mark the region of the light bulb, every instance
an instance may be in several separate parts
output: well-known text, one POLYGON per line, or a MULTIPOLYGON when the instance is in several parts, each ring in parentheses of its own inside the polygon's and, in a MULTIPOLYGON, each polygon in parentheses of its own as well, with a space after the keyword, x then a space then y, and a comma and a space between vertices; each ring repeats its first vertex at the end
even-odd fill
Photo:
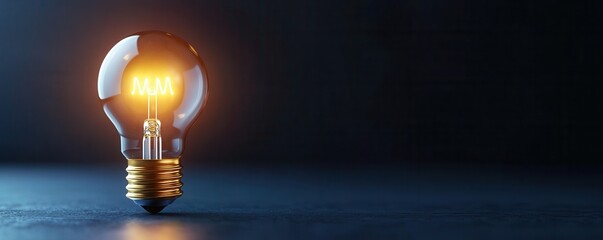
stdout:
POLYGON ((192 46, 183 40, 169 33, 154 31, 135 33, 119 41, 108 53, 101 65, 98 78, 98 91, 105 113, 115 126, 121 138, 121 151, 128 161, 126 196, 151 213, 158 213, 182 194, 180 158, 184 149, 185 138, 190 127, 203 107, 207 97, 207 76, 204 64, 192 46))

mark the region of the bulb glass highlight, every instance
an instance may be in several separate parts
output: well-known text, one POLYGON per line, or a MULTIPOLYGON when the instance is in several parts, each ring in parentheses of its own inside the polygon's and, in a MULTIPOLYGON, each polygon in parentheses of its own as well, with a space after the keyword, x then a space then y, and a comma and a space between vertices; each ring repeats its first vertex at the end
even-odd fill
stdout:
POLYGON ((115 126, 121 138, 121 150, 124 156, 129 159, 150 159, 177 158, 181 156, 184 148, 184 141, 189 127, 195 119, 203 106, 207 95, 207 79, 204 64, 193 47, 181 39, 171 34, 162 32, 143 32, 126 37, 115 45, 108 53, 101 66, 98 82, 98 91, 105 112, 115 126))

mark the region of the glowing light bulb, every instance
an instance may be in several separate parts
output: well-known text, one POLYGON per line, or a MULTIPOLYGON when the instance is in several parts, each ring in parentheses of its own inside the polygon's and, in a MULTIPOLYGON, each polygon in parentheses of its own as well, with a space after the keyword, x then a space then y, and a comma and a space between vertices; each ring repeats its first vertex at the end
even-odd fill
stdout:
POLYGON ((182 194, 180 158, 184 149, 185 138, 189 128, 203 107, 207 97, 207 81, 206 70, 202 61, 193 47, 183 40, 169 33, 153 31, 131 35, 118 42, 108 53, 101 65, 98 80, 98 92, 105 112, 116 128, 121 138, 121 151, 128 160, 127 192, 126 196, 151 213, 158 213, 182 194))

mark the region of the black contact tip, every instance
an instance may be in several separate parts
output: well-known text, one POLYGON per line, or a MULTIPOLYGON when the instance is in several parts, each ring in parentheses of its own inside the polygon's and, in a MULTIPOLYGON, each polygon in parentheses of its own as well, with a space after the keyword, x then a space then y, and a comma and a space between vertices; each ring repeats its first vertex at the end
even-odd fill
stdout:
POLYGON ((143 208, 147 211, 152 214, 156 214, 162 211, 165 207, 166 206, 140 206, 143 208))

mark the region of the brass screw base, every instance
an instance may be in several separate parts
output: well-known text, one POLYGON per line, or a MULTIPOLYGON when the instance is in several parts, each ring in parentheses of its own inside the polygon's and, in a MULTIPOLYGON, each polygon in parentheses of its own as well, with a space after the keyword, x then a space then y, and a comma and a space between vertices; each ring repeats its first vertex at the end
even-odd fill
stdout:
POLYGON ((170 204, 177 198, 182 195, 181 187, 182 187, 181 177, 182 177, 179 159, 141 160, 143 159, 128 159, 128 166, 125 170, 129 173, 126 178, 128 182, 126 188, 127 192, 126 196, 131 199, 136 203, 152 213, 157 213, 170 204))

